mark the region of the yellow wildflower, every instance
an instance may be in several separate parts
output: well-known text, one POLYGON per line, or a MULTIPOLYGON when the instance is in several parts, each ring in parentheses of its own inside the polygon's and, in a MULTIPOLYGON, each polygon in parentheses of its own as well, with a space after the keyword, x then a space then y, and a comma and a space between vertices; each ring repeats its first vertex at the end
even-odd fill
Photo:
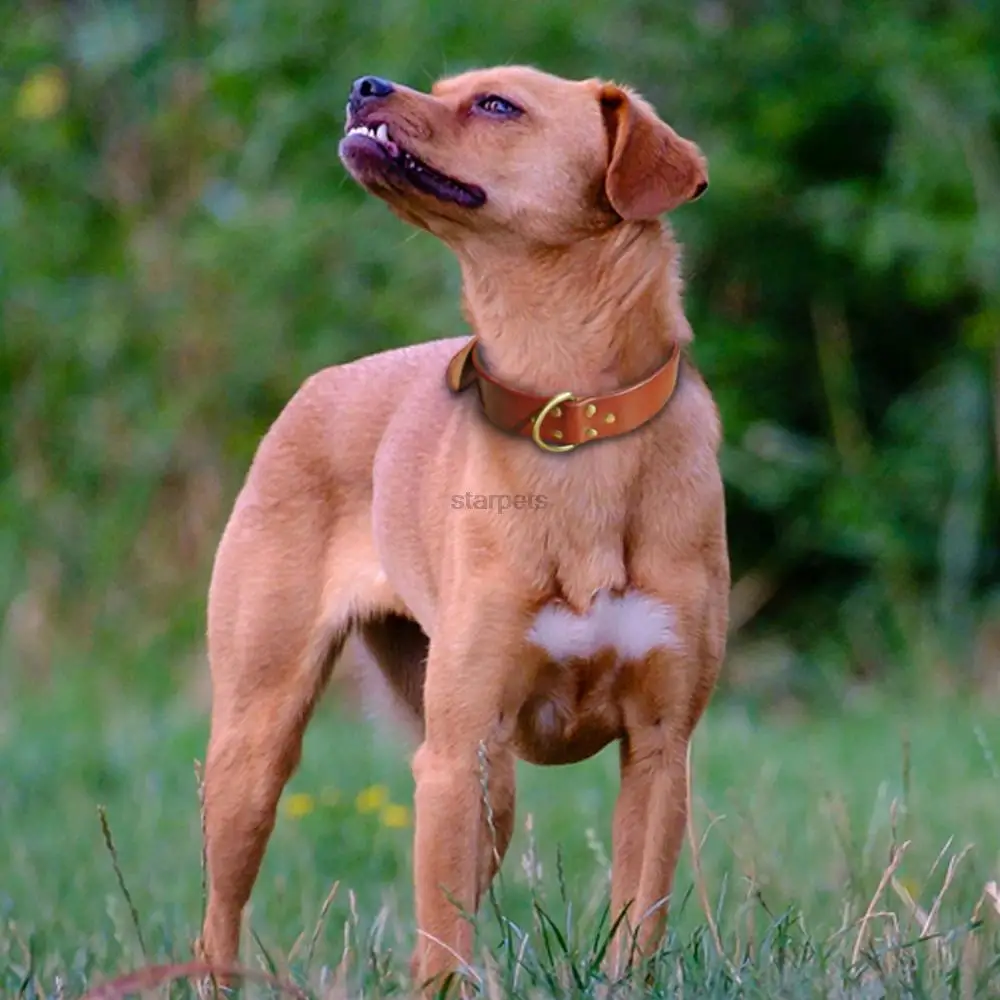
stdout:
POLYGON ((407 806, 393 803, 388 803, 383 808, 381 814, 381 820, 383 825, 390 828, 400 829, 409 827, 410 823, 410 811, 407 806))
POLYGON ((315 808, 315 800, 314 796, 308 793, 297 793, 288 796, 285 807, 286 813, 291 817, 297 819, 305 816, 313 812, 315 808))
POLYGON ((15 108, 16 115, 21 119, 34 120, 44 120, 54 117, 64 108, 67 98, 67 82, 61 70, 53 66, 41 68, 25 79, 18 91, 15 108))
POLYGON ((388 789, 383 785, 374 785, 365 789, 358 794, 355 803, 358 812, 363 813, 377 812, 388 803, 389 798, 388 789))

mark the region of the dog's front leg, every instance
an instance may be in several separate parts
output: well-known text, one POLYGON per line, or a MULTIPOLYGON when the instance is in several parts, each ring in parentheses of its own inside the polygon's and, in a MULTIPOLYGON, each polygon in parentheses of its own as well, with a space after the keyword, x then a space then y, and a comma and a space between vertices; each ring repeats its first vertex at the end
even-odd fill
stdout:
POLYGON ((621 787, 614 814, 612 907, 615 920, 628 908, 619 928, 613 951, 613 975, 620 975, 634 954, 648 955, 658 944, 666 927, 667 902, 684 835, 687 802, 686 755, 688 736, 683 725, 662 721, 629 732, 621 747, 621 787))
POLYGON ((457 971, 472 960, 473 927, 470 921, 507 847, 513 823, 514 789, 513 757, 501 738, 502 720, 515 712, 520 682, 517 650, 523 643, 524 629, 520 614, 498 610, 493 600, 472 600, 450 619, 459 621, 456 628, 431 640, 425 687, 426 738, 414 757, 415 813, 414 873, 418 938, 413 963, 415 977, 432 990, 439 988, 442 975, 457 971))
POLYGON ((666 927, 668 902, 686 827, 688 795, 687 754, 690 740, 713 688, 721 656, 721 646, 704 643, 703 655, 690 659, 669 649, 653 652, 638 675, 644 681, 633 693, 626 710, 626 735, 621 744, 621 787, 614 814, 612 902, 614 920, 627 910, 611 949, 612 975, 619 976, 634 957, 649 957, 660 944, 666 927))

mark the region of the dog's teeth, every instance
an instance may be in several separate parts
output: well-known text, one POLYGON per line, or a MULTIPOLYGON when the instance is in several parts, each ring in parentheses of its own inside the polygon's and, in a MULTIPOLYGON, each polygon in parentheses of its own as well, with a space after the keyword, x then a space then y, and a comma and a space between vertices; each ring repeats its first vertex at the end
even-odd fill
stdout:
POLYGON ((375 136, 378 141, 385 143, 389 141, 389 135, 387 125, 383 123, 379 125, 376 131, 375 136))

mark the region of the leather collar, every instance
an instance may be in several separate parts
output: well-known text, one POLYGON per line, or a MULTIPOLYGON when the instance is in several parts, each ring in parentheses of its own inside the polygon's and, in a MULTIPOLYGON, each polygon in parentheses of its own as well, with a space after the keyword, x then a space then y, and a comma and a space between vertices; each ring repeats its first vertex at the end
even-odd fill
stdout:
POLYGON ((531 438, 540 449, 553 452, 565 452, 592 441, 622 436, 645 424, 663 409, 673 394, 677 384, 681 354, 676 343, 664 364, 643 381, 605 395, 578 398, 570 392, 562 392, 550 397, 529 394, 503 383, 487 371, 479 355, 478 337, 472 337, 452 359, 447 368, 447 385, 452 392, 459 394, 475 382, 486 417, 498 428, 510 434, 531 438))

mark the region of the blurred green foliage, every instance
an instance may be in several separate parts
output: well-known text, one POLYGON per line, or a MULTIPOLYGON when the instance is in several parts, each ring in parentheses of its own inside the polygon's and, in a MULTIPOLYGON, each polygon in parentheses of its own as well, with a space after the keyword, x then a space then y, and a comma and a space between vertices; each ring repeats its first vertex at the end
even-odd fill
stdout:
POLYGON ((461 332, 457 272, 442 246, 406 228, 347 179, 336 154, 350 80, 371 71, 425 88, 437 76, 484 63, 529 62, 568 76, 606 76, 632 83, 710 157, 710 195, 674 217, 685 255, 696 359, 713 385, 725 420, 737 659, 731 677, 742 680, 738 650, 766 638, 781 645, 757 678, 763 692, 823 693, 850 677, 940 676, 966 682, 996 663, 1000 572, 997 472, 1000 291, 1000 14, 994 0, 793 3, 788 0, 705 0, 677 6, 644 0, 518 2, 279 0, 31 0, 6 8, 0 40, 0 604, 3 663, 29 673, 93 662, 131 677, 198 654, 209 560, 232 498, 260 436, 304 377, 318 368, 385 347, 461 332))

